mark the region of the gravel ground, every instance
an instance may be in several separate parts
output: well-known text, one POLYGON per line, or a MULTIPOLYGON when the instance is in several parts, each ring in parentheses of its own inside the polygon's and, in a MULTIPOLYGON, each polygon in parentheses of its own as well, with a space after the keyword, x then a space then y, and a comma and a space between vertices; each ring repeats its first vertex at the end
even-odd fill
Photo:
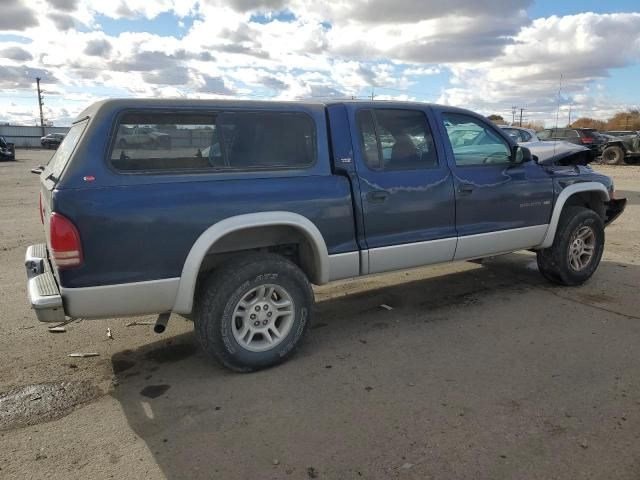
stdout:
POLYGON ((37 205, 38 180, 28 169, 47 161, 51 151, 18 151, 18 161, 0 163, 0 253, 1 321, 0 352, 0 477, 4 479, 166 478, 170 479, 367 478, 461 479, 564 478, 636 479, 640 477, 640 363, 637 359, 640 336, 640 166, 595 167, 615 179, 618 192, 630 198, 626 213, 607 230, 607 248, 597 275, 582 288, 562 288, 549 285, 537 273, 533 254, 520 253, 499 257, 483 264, 460 263, 372 277, 316 289, 318 304, 312 333, 296 358, 277 368, 249 375, 233 374, 210 362, 194 345, 192 324, 174 315, 165 334, 156 336, 148 325, 125 326, 131 319, 88 321, 68 325, 66 333, 53 334, 37 322, 26 301, 23 255, 27 245, 43 241, 37 205), (69 358, 73 352, 97 352, 97 358, 69 358))

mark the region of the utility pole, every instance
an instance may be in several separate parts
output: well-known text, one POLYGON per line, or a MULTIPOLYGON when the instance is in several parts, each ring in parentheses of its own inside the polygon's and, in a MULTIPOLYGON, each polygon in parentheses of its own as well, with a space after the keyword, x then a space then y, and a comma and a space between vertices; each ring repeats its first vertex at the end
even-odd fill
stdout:
POLYGON ((526 109, 524 108, 520 108, 520 113, 519 126, 522 127, 523 111, 526 109))
POLYGON ((515 123, 515 117, 517 109, 517 106, 512 106, 512 125, 516 124, 515 123))
POLYGON ((372 86, 371 91, 371 101, 375 100, 374 99, 374 89, 372 86))
POLYGON ((45 136, 44 122, 43 115, 43 110, 42 108, 44 103, 42 97, 40 86, 40 82, 41 78, 37 77, 36 79, 37 85, 37 90, 39 107, 40 117, 40 123, 42 134, 42 136, 45 136))
POLYGON ((571 125, 571 118, 572 108, 572 104, 569 105, 568 122, 568 126, 570 129, 571 125))

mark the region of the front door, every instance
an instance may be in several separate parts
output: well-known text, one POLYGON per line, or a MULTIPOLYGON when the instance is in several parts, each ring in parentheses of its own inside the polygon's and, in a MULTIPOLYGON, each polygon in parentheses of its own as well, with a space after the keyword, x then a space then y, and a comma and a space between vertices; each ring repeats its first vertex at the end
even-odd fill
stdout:
POLYGON ((449 164, 453 173, 455 189, 458 242, 455 259, 459 260, 479 257, 533 247, 539 244, 545 235, 552 211, 553 189, 551 177, 535 162, 516 163, 512 161, 512 146, 498 129, 480 117, 463 113, 442 111, 441 116, 441 128, 449 140, 448 149, 449 164))
POLYGON ((351 114, 357 131, 353 134, 356 157, 356 169, 358 173, 366 243, 368 250, 368 272, 373 273, 453 260, 456 242, 454 197, 452 177, 443 153, 437 151, 426 109, 352 107, 351 114))

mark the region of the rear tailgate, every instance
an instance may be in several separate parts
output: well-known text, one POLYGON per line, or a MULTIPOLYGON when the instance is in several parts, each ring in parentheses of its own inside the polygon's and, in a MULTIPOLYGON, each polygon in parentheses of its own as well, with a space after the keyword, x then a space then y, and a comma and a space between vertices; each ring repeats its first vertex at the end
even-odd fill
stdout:
POLYGON ((61 178, 86 127, 87 121, 86 119, 73 125, 53 156, 51 158, 40 175, 41 184, 40 189, 40 213, 43 223, 48 247, 50 248, 50 219, 54 208, 53 201, 54 192, 61 178))

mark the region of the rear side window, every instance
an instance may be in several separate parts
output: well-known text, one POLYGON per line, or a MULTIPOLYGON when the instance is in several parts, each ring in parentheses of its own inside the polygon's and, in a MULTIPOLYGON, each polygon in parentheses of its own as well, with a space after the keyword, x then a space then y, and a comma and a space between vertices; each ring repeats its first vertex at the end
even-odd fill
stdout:
POLYGON ((357 120, 360 137, 361 149, 366 163, 369 168, 389 171, 437 168, 438 163, 432 135, 425 116, 423 112, 416 110, 382 109, 360 110, 357 115, 357 120))
POLYGON ((46 168, 46 176, 50 176, 55 182, 59 178, 65 168, 83 133, 86 126, 87 122, 83 121, 72 126, 67 134, 64 138, 53 156, 49 161, 46 168))
POLYGON ((218 123, 225 153, 225 166, 234 169, 271 168, 298 168, 310 166, 315 161, 315 128, 313 120, 304 113, 254 112, 235 112, 233 113, 223 113, 219 116, 218 123))
POLYGON ((257 168, 297 168, 311 165, 315 157, 315 130, 313 120, 303 113, 274 112, 256 113, 251 112, 192 114, 166 113, 132 113, 123 115, 118 125, 111 150, 111 163, 117 170, 132 172, 171 171, 250 170, 257 168))

